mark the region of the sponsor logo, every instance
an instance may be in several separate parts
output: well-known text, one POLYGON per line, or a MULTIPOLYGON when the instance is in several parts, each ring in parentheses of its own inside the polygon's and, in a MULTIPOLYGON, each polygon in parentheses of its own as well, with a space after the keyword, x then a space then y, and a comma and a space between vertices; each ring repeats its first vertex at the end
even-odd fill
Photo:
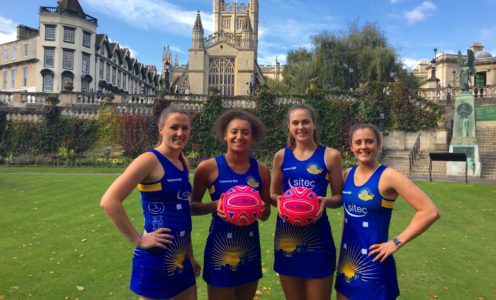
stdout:
POLYGON ((353 193, 350 191, 342 191, 343 194, 351 195, 353 193))
POLYGON ((310 163, 307 167, 306 169, 310 174, 315 175, 321 174, 323 170, 323 168, 320 168, 318 164, 314 163, 310 163))
POLYGON ((181 182, 182 180, 182 178, 171 178, 166 180, 168 181, 166 182, 181 182))
POLYGON ((296 168, 296 166, 290 166, 292 167, 288 167, 281 169, 284 171, 295 170, 296 168))
POLYGON ((365 207, 358 206, 354 204, 347 204, 343 206, 347 214, 353 217, 363 217, 367 215, 367 208, 365 207))
POLYGON ((219 183, 238 183, 238 180, 234 179, 235 180, 219 180, 219 183))
POLYGON ((367 201, 372 200, 374 196, 369 189, 365 188, 364 188, 360 190, 358 194, 358 198, 363 201, 367 201))
POLYGON ((300 186, 312 189, 315 185, 315 181, 314 180, 310 180, 299 178, 295 179, 288 179, 288 184, 291 188, 300 186))
POLYGON ((251 176, 246 178, 246 183, 250 186, 254 188, 255 188, 259 187, 260 183, 253 177, 251 176))

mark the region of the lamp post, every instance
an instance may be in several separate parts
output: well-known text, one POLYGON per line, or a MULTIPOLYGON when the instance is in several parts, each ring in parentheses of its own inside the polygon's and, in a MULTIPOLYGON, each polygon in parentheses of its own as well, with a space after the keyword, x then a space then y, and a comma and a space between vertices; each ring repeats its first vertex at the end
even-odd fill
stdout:
POLYGON ((432 60, 431 61, 431 66, 432 72, 431 77, 433 78, 437 77, 435 76, 436 68, 436 60, 437 48, 432 49, 434 50, 434 56, 432 60))
POLYGON ((448 84, 447 88, 446 86, 447 95, 446 100, 447 98, 447 104, 450 104, 452 99, 451 100, 452 92, 452 88, 450 84, 448 84))

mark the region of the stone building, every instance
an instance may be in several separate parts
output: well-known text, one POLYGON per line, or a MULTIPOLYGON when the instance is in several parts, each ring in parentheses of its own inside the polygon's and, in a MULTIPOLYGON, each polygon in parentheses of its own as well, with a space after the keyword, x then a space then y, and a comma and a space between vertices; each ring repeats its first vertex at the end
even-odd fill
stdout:
POLYGON ((17 26, 17 37, 16 41, 0 45, 0 74, 1 78, 0 91, 50 92, 57 93, 68 91, 81 92, 102 91, 155 94, 159 83, 159 77, 156 72, 156 68, 143 65, 130 55, 129 50, 121 49, 118 44, 110 43, 106 35, 96 33, 98 22, 96 18, 85 14, 78 0, 62 0, 57 2, 57 7, 40 7, 39 14, 39 28, 32 28, 22 25, 17 26))
MULTIPOLYGON (((458 54, 446 54, 437 54, 433 60, 420 62, 414 69, 412 74, 421 80, 421 89, 426 97, 433 100, 451 98, 459 92, 459 85, 457 77, 458 59, 458 54)), ((470 49, 474 52, 476 73, 471 77, 470 88, 473 94, 481 95, 481 90, 483 95, 489 95, 494 97, 496 94, 496 57, 493 57, 488 51, 484 50, 484 46, 478 42, 474 42, 470 49)), ((461 49, 464 59, 466 59, 466 49, 461 49)))
POLYGON ((206 94, 211 90, 217 90, 222 95, 228 96, 249 95, 253 94, 260 84, 264 82, 264 74, 276 80, 280 78, 280 67, 277 62, 275 66, 265 66, 263 70, 257 63, 259 8, 258 0, 248 0, 248 3, 227 3, 223 0, 213 0, 214 27, 211 36, 205 37, 201 17, 199 11, 196 17, 192 32, 192 43, 189 52, 189 60, 187 66, 181 66, 177 63, 177 59, 172 63, 171 54, 168 48, 164 49, 162 79, 170 85, 172 91, 181 94, 206 94))

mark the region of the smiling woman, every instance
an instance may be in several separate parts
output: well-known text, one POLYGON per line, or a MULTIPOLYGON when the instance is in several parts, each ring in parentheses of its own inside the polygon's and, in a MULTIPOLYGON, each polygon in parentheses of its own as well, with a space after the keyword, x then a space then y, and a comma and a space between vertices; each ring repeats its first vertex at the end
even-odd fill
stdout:
POLYGON ((261 254, 258 221, 246 226, 240 227, 228 222, 219 202, 225 192, 234 186, 247 185, 258 191, 265 204, 263 213, 260 219, 264 221, 270 216, 270 195, 269 191, 270 173, 267 167, 250 156, 250 148, 253 142, 260 142, 264 135, 266 129, 258 118, 243 110, 232 110, 224 113, 217 118, 214 127, 216 137, 227 145, 226 153, 200 163, 195 171, 191 201, 191 210, 194 215, 212 214, 210 230, 205 249, 203 278, 208 284, 208 299, 232 299, 237 300, 254 298, 259 279, 262 277, 261 254), (208 188, 212 202, 208 203, 202 203, 203 195, 208 188))
POLYGON ((189 300, 197 299, 195 277, 200 273, 200 267, 194 257, 190 239, 192 227, 188 199, 191 189, 189 181, 189 164, 182 152, 189 138, 191 125, 190 117, 187 112, 170 106, 162 112, 158 123, 159 141, 156 147, 148 152, 142 154, 132 162, 122 175, 117 178, 107 190, 102 198, 100 205, 119 231, 131 241, 136 247, 133 259, 133 269, 131 279, 131 289, 143 299, 154 298, 169 298, 189 300), (142 235, 135 229, 121 204, 136 187, 141 193, 144 222, 144 231, 142 235))
POLYGON ((337 299, 341 300, 370 298, 379 299, 396 299, 399 295, 399 290, 396 271, 395 261, 392 255, 404 245, 429 228, 439 217, 439 212, 430 198, 406 177, 399 172, 380 164, 377 159, 381 143, 379 131, 376 127, 370 124, 356 124, 350 130, 350 148, 358 162, 358 166, 346 170, 342 198, 344 209, 344 223, 336 281, 337 299), (415 214, 410 223, 405 229, 392 239, 388 238, 389 226, 394 206, 399 195, 415 210, 415 214))

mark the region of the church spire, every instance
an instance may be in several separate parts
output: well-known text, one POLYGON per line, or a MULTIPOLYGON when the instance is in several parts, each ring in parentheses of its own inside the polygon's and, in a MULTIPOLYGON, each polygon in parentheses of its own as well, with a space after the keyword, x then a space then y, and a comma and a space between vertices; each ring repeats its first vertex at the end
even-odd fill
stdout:
POLYGON ((200 11, 197 11, 197 15, 196 17, 194 26, 193 31, 199 31, 203 33, 204 32, 200 15, 200 11))
POLYGON ((200 15, 200 11, 197 11, 197 14, 195 22, 193 29, 192 42, 192 48, 195 49, 199 49, 204 47, 203 41, 204 37, 204 32, 202 24, 200 15))

